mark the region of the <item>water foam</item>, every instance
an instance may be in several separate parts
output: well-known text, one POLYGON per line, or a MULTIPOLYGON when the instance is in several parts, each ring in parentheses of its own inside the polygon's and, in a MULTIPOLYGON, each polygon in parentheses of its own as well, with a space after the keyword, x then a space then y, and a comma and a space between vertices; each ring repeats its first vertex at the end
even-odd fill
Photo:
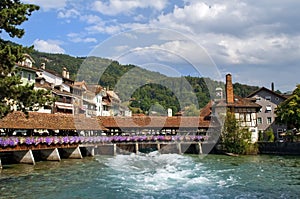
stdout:
POLYGON ((128 189, 136 192, 159 191, 170 189, 180 186, 181 187, 187 187, 196 184, 207 184, 211 180, 202 174, 205 169, 200 162, 195 162, 192 157, 178 154, 161 154, 156 151, 145 155, 137 155, 133 154, 129 155, 119 155, 109 158, 105 164, 108 168, 112 169, 112 175, 121 183, 127 185, 128 189))

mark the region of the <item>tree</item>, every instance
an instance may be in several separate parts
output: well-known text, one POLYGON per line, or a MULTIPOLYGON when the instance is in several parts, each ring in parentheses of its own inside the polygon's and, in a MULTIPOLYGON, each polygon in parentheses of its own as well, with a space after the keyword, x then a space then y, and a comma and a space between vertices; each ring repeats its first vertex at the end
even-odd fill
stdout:
POLYGON ((190 105, 190 106, 186 108, 184 114, 185 112, 185 116, 199 116, 200 112, 200 111, 195 104, 194 104, 190 105))
POLYGON ((297 85, 297 88, 293 91, 292 96, 291 96, 286 100, 280 104, 278 106, 275 112, 276 112, 277 118, 276 116, 275 122, 279 124, 287 124, 290 129, 296 128, 299 129, 300 127, 300 85, 297 85))
MULTIPOLYGON (((21 79, 16 68, 16 64, 24 59, 24 53, 29 53, 32 47, 27 48, 20 45, 14 45, 10 42, 4 40, 0 38, 0 111, 0 119, 15 109, 27 113, 28 111, 35 110, 39 107, 51 102, 51 98, 48 92, 41 90, 34 90, 32 85, 22 85, 21 79)), ((39 9, 39 7, 35 5, 22 3, 18 0, 0 0, 0 34, 4 31, 12 38, 16 37, 21 38, 25 33, 24 29, 17 27, 25 21, 27 21, 32 12, 39 9)))
POLYGON ((238 122, 235 117, 235 114, 229 111, 227 111, 227 112, 222 133, 221 137, 224 148, 225 151, 231 153, 240 154, 244 154, 248 152, 251 145, 250 141, 251 139, 251 133, 247 130, 249 129, 243 129, 239 126, 238 122))

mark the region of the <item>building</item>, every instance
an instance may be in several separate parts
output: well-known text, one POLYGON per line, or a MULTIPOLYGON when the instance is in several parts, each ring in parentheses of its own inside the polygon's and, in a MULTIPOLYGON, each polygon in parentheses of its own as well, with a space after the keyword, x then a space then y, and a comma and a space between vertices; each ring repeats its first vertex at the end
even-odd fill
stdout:
POLYGON ((34 67, 33 64, 34 62, 33 58, 29 55, 28 54, 24 54, 24 58, 22 62, 17 63, 16 66, 19 70, 19 72, 21 79, 23 85, 30 84, 28 85, 32 85, 35 83, 36 73, 40 71, 39 69, 34 67))
POLYGON ((261 88, 255 91, 248 96, 249 98, 253 98, 255 99, 257 104, 258 104, 262 107, 261 108, 257 114, 257 116, 258 130, 263 133, 267 130, 272 129, 273 132, 276 139, 279 139, 281 134, 286 131, 286 125, 281 125, 275 124, 276 113, 275 112, 276 109, 279 104, 287 99, 287 97, 274 92, 274 84, 272 84, 272 88, 271 90, 264 87, 261 88))
POLYGON ((63 67, 61 74, 51 70, 47 69, 45 63, 42 63, 40 69, 33 67, 34 61, 30 55, 25 54, 23 61, 16 64, 16 67, 19 68, 21 79, 23 84, 34 85, 35 90, 41 89, 50 91, 55 100, 53 106, 48 106, 42 107, 37 112, 48 113, 79 114, 82 114, 88 117, 101 116, 132 116, 131 111, 126 107, 121 105, 121 101, 118 95, 112 90, 107 91, 99 85, 92 85, 86 84, 84 80, 80 82, 76 82, 70 79, 69 72, 66 67, 63 67))
MULTIPOLYGON (((243 98, 236 95, 234 95, 233 89, 232 78, 231 74, 227 74, 226 76, 225 95, 226 95, 224 100, 223 96, 218 96, 218 99, 214 100, 212 104, 213 109, 213 115, 217 115, 218 118, 220 113, 226 113, 227 110, 235 114, 235 117, 238 122, 240 127, 247 129, 251 132, 251 141, 254 142, 258 141, 257 114, 261 108, 262 107, 258 104, 254 102, 256 101, 250 98, 243 98)), ((219 95, 222 94, 221 89, 220 91, 219 87, 217 91, 219 95)))
POLYGON ((74 103, 74 98, 71 92, 71 88, 74 83, 74 81, 70 79, 69 78, 69 73, 66 68, 67 67, 63 67, 62 74, 60 74, 54 71, 47 69, 46 68, 45 63, 42 63, 40 70, 36 73, 37 77, 36 79, 37 85, 36 83, 36 88, 41 88, 45 89, 50 90, 53 96, 56 99, 53 105, 52 109, 52 113, 74 114, 74 108, 73 101, 74 103))

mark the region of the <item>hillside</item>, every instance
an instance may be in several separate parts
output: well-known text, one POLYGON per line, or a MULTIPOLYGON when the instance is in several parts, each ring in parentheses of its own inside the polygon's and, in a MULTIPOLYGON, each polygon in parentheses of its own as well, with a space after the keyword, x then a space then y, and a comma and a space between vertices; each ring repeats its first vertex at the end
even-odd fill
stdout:
MULTIPOLYGON (((124 65, 112 60, 96 57, 73 57, 68 55, 44 53, 36 51, 31 53, 37 67, 42 63, 46 63, 47 68, 60 73, 65 66, 69 71, 71 78, 77 81, 84 80, 89 83, 97 83, 104 87, 115 90, 118 94, 123 102, 128 105, 136 111, 142 110, 144 112, 154 108, 162 109, 173 108, 173 113, 179 111, 185 107, 195 104, 201 108, 213 97, 215 88, 219 87, 224 88, 224 83, 215 81, 208 78, 190 77, 192 76, 182 77, 168 77, 157 72, 150 71, 134 65, 124 65)), ((259 88, 258 87, 234 83, 234 90, 235 94, 244 97, 259 88)))

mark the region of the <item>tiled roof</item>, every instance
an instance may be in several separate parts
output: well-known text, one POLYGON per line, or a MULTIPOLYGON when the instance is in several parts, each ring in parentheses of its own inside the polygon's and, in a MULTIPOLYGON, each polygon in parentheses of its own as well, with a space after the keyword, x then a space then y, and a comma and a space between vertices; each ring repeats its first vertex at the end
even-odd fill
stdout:
POLYGON ((18 63, 16 63, 16 66, 22 69, 34 72, 40 71, 41 70, 35 67, 30 67, 22 65, 18 63))
POLYGON ((226 100, 215 101, 217 108, 218 106, 223 107, 237 107, 254 108, 258 108, 262 107, 258 104, 254 102, 249 98, 244 98, 234 95, 234 103, 226 103, 226 100))
POLYGON ((28 118, 26 118, 25 114, 21 112, 13 112, 4 118, 0 120, 0 128, 15 129, 32 129, 73 130, 106 130, 110 128, 144 128, 142 129, 149 128, 179 128, 208 128, 214 125, 209 120, 205 120, 203 116, 197 117, 175 117, 151 116, 117 117, 105 117, 101 116, 94 118, 85 117, 84 115, 53 114, 33 112, 30 112, 28 118))
POLYGON ((271 90, 264 87, 262 87, 257 90, 253 92, 249 95, 248 96, 248 97, 252 97, 254 96, 261 91, 265 91, 270 93, 274 95, 283 99, 287 99, 288 97, 289 96, 279 94, 271 90))
POLYGON ((172 117, 154 116, 148 117, 150 116, 134 116, 132 117, 98 117, 98 118, 100 122, 104 127, 109 128, 164 128, 208 128, 210 125, 210 121, 204 120, 204 118, 202 117, 172 117))
POLYGON ((87 85, 87 89, 92 92, 97 94, 103 90, 103 87, 99 85, 95 84, 92 85, 88 84, 87 85))
POLYGON ((106 130, 101 124, 99 124, 97 118, 89 118, 82 116, 78 115, 72 116, 74 115, 62 114, 50 114, 46 113, 30 112, 28 118, 26 118, 25 114, 21 112, 13 112, 4 118, 0 120, 0 128, 17 129, 47 129, 58 130, 56 129, 65 130, 106 130))
POLYGON ((212 101, 209 101, 208 104, 203 107, 200 112, 200 117, 202 117, 206 118, 210 116, 212 112, 211 107, 212 109, 212 101))

